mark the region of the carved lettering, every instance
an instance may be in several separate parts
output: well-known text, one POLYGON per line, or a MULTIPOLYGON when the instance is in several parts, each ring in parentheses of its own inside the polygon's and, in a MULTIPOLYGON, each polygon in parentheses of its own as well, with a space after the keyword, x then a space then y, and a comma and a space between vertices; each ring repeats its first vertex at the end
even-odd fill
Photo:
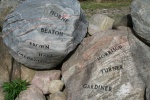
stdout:
POLYGON ((46 49, 50 49, 50 46, 48 45, 42 45, 31 42, 29 42, 29 46, 30 45, 37 48, 46 49))
POLYGON ((66 22, 70 21, 66 18, 65 17, 64 15, 61 15, 56 12, 52 10, 51 12, 50 10, 50 14, 54 16, 55 17, 56 17, 62 21, 66 22))
POLYGON ((62 36, 65 34, 62 32, 57 31, 45 28, 41 28, 41 32, 44 33, 55 35, 62 36))
POLYGON ((50 63, 47 61, 41 60, 30 57, 27 56, 19 51, 17 51, 17 54, 22 57, 28 60, 36 62, 39 62, 42 63, 40 62, 45 63, 50 63))
POLYGON ((46 55, 48 54, 39 53, 39 56, 42 57, 49 57, 47 58, 55 57, 55 55, 54 54, 46 55))
POLYGON ((98 85, 94 84, 96 85, 91 85, 85 84, 84 83, 83 88, 92 89, 97 89, 105 91, 112 91, 112 87, 108 86, 98 85))
POLYGON ((101 59, 106 57, 112 54, 116 51, 121 49, 123 47, 120 45, 115 47, 114 47, 101 55, 97 58, 97 60, 101 60, 101 59))
POLYGON ((101 70, 102 74, 107 73, 112 71, 121 70, 123 69, 123 66, 121 65, 117 66, 115 66, 106 68, 101 70))

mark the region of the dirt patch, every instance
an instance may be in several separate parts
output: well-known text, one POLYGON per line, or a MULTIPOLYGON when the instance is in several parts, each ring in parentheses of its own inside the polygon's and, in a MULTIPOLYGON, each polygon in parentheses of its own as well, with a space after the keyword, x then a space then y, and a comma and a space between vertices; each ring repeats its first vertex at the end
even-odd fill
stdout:
POLYGON ((84 11, 86 15, 88 20, 93 14, 103 14, 108 16, 116 20, 117 19, 120 17, 121 17, 130 13, 130 7, 128 6, 126 7, 116 8, 102 9, 98 9, 94 10, 90 9, 91 10, 88 9, 84 10, 84 11))

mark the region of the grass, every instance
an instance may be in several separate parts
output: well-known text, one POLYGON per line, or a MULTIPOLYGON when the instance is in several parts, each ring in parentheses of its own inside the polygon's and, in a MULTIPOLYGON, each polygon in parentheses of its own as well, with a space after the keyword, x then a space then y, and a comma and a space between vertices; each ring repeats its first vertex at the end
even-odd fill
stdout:
POLYGON ((100 9, 105 9, 114 8, 118 8, 125 7, 130 5, 132 0, 129 0, 125 2, 118 2, 120 1, 114 2, 107 2, 99 3, 88 1, 81 2, 81 6, 83 10, 87 10, 86 9, 90 10, 93 9, 91 10, 100 9))
POLYGON ((14 80, 10 82, 5 82, 2 87, 5 93, 5 100, 15 100, 15 99, 19 94, 21 91, 26 90, 28 85, 29 85, 29 83, 23 80, 19 79, 15 80, 14 80))

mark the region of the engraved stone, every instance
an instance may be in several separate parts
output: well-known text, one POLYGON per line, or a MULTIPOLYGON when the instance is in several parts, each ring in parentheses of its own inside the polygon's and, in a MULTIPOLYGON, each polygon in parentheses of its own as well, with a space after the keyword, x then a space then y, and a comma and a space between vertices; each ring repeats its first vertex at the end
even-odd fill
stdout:
POLYGON ((45 1, 37 0, 25 0, 16 8, 14 12, 13 12, 7 16, 3 26, 3 40, 6 45, 9 49, 9 51, 14 58, 19 62, 27 66, 28 67, 36 69, 50 69, 56 67, 71 51, 75 49, 78 44, 80 43, 85 36, 87 31, 87 26, 88 24, 86 20, 83 12, 78 1, 76 0, 63 0, 63 2, 60 0, 43 0, 45 1))
POLYGON ((100 32, 96 34, 84 39, 84 40, 72 56, 63 64, 62 71, 62 79, 65 83, 66 89, 68 95, 67 100, 149 100, 149 91, 150 89, 148 87, 150 83, 150 51, 150 47, 146 45, 133 35, 132 31, 129 28, 125 27, 121 28, 121 26, 119 30, 109 30, 104 32, 100 32), (144 96, 147 96, 148 99, 145 99, 144 96))

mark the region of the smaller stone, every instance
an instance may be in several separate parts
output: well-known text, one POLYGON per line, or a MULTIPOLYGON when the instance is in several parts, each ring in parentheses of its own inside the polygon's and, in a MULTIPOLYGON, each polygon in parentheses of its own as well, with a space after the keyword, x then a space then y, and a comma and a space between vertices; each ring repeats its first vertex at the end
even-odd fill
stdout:
POLYGON ((66 95, 62 92, 57 92, 59 93, 54 93, 50 95, 50 99, 48 100, 66 100, 66 95))
POLYGON ((43 94, 49 94, 49 90, 48 89, 49 83, 53 80, 59 80, 60 78, 61 73, 60 70, 51 70, 49 71, 36 71, 36 73, 33 78, 31 82, 31 84, 35 86, 41 90, 42 90, 43 94))
POLYGON ((31 82, 36 72, 35 70, 28 68, 23 65, 21 65, 21 79, 23 80, 27 80, 25 81, 31 82))
POLYGON ((28 89, 27 87, 27 90, 22 91, 19 95, 15 100, 46 100, 46 99, 41 90, 36 87, 32 85, 30 85, 28 89))
POLYGON ((49 92, 51 93, 55 93, 59 92, 63 89, 64 83, 60 80, 52 80, 49 85, 49 92))
POLYGON ((100 31, 105 31, 111 29, 112 29, 113 23, 114 23, 114 19, 108 17, 108 16, 100 14, 96 14, 92 16, 89 20, 89 24, 88 31, 90 35, 92 35, 100 31))

